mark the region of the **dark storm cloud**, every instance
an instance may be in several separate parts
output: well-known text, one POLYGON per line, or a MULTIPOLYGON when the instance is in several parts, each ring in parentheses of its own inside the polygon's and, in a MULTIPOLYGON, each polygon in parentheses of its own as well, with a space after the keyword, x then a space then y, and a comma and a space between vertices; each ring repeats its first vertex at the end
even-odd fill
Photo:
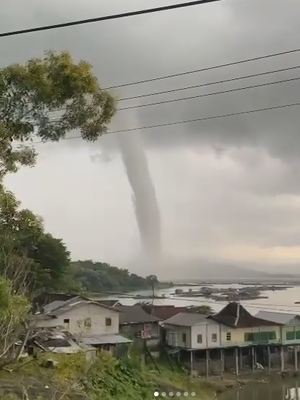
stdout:
MULTIPOLYGON (((0 46, 2 56, 1 63, 5 64, 41 54, 45 48, 68 49, 77 57, 91 61, 100 80, 105 87, 122 83, 195 69, 297 47, 297 32, 300 13, 300 3, 295 0, 278 0, 274 1, 262 0, 225 0, 218 3, 177 11, 39 33, 1 39, 0 46)), ((214 146, 239 146, 246 145, 266 148, 272 155, 285 158, 297 158, 300 144, 298 131, 299 119, 299 108, 287 109, 190 124, 167 127, 144 132, 146 142, 152 146, 195 146, 199 143, 208 143, 214 146)), ((300 87, 300 81, 287 83, 228 94, 138 109, 139 126, 143 126, 204 117, 278 105, 297 101, 300 87)), ((141 8, 138 1, 114 2, 103 1, 99 4, 93 0, 84 5, 69 1, 62 4, 55 1, 47 4, 36 1, 27 1, 26 10, 20 10, 20 0, 15 0, 7 3, 1 18, 2 31, 90 17, 141 8)), ((165 90, 243 75, 300 64, 300 53, 282 57, 161 81, 113 90, 117 95, 122 97, 165 90)), ((233 83, 197 89, 145 99, 122 102, 122 106, 138 104, 226 89, 299 76, 300 71, 287 72, 233 83)), ((116 140, 112 137, 101 141, 99 145, 109 148, 114 147, 116 140)), ((162 4, 156 0, 152 6, 162 4)), ((73 145, 79 145, 74 140, 73 145)))
MULTIPOLYGON (((288 195, 299 194, 300 108, 285 109, 142 131, 143 137, 150 154, 150 165, 168 232, 166 239, 170 248, 199 249, 204 252, 209 248, 216 254, 221 246, 248 245, 266 247, 299 245, 297 238, 299 205, 292 203, 288 195), (204 148, 208 153, 212 148, 217 159, 206 163, 204 148), (193 157, 197 161, 191 166, 183 164, 193 157), (153 154, 160 158, 157 164, 152 162, 153 154), (214 171, 217 164, 226 170, 214 171), (232 163, 227 170, 228 158, 232 163), (167 175, 168 163, 171 170, 167 175)), ((299 46, 298 25, 300 18, 300 2, 295 0, 223 0, 221 2, 173 12, 146 16, 0 39, 1 65, 24 61, 31 57, 40 56, 45 49, 69 50, 76 59, 85 59, 92 63, 102 86, 106 87, 189 70, 193 70, 295 48, 299 46)), ((131 119, 131 110, 122 112, 133 128, 275 106, 299 101, 300 80, 291 82, 215 96, 137 109, 138 121, 131 119)), ((28 0, 25 7, 21 0, 5 0, 0 17, 2 31, 51 24, 142 8, 141 2, 136 0, 92 1, 81 2, 68 0, 63 2, 28 0)), ((172 89, 288 67, 300 65, 300 53, 180 77, 112 90, 119 98, 172 89)), ((300 76, 300 68, 297 70, 165 95, 121 102, 120 107, 195 95, 300 76)), ((118 143, 115 135, 101 137, 96 145, 90 145, 91 155, 105 162, 117 159, 118 143)), ((41 156, 56 156, 59 148, 66 153, 87 145, 80 140, 71 140, 60 143, 38 146, 41 156)), ((115 210, 101 214, 101 225, 108 227, 113 225, 115 210)), ((129 244, 114 236, 113 247, 118 249, 122 260, 122 245, 128 252, 129 244)), ((100 193, 102 208, 108 207, 109 203, 100 193)), ((64 223, 63 234, 74 239, 64 223)), ((160 0, 151 1, 151 7, 162 5, 160 0)), ((119 194, 120 210, 126 196, 119 194)), ((80 202, 77 185, 75 195, 70 197, 80 202)), ((80 214, 74 206, 73 214, 78 218, 80 214)), ((88 225, 89 233, 96 216, 88 225)), ((82 162, 78 155, 74 165, 82 162)), ((112 129, 123 129, 122 123, 112 129)), ((132 225, 130 217, 124 225, 132 225)), ((112 162, 108 164, 113 169, 116 163, 112 162)), ((93 237, 99 236, 98 227, 93 237)), ((111 187, 111 181, 107 180, 107 187, 111 187)), ((49 186, 49 199, 53 191, 49 186)), ((91 242, 87 233, 86 241, 91 242)), ((65 186, 61 181, 62 192, 65 186)), ((174 3, 169 0, 163 4, 174 3)))

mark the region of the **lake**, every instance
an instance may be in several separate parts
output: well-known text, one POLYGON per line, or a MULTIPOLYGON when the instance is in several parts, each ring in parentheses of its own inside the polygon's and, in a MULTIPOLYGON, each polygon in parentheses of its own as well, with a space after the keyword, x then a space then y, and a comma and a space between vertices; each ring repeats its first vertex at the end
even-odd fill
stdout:
POLYGON ((276 381, 268 384, 257 384, 250 387, 247 387, 224 393, 218 397, 218 400, 296 400, 300 399, 300 379, 296 379, 282 380, 282 378, 278 378, 276 381))
MULTIPOLYGON (((263 292, 264 295, 269 297, 266 299, 261 299, 245 301, 240 302, 253 314, 255 314, 260 310, 275 310, 284 312, 299 313, 300 315, 300 304, 294 304, 295 301, 300 301, 300 286, 296 286, 286 290, 278 291, 263 292)), ((190 298, 187 293, 187 297, 183 298, 175 295, 165 299, 154 299, 154 305, 175 305, 179 306, 196 305, 203 305, 205 304, 210 306, 217 312, 221 310, 227 303, 203 298, 190 298)), ((172 288, 158 290, 154 291, 156 295, 165 295, 167 298, 171 293, 175 293, 176 286, 172 288)), ((138 301, 131 298, 125 298, 121 297, 120 300, 123 305, 133 305, 138 301)), ((238 288, 243 286, 236 284, 230 285, 226 284, 217 284, 211 286, 218 288, 227 288, 229 287, 238 288)), ((136 292, 135 294, 146 295, 151 295, 151 291, 136 292)), ((184 291, 188 291, 189 287, 183 287, 184 291)), ((113 298, 115 299, 119 296, 109 296, 108 298, 113 298)), ((198 288, 192 285, 191 288, 195 290, 198 288)))

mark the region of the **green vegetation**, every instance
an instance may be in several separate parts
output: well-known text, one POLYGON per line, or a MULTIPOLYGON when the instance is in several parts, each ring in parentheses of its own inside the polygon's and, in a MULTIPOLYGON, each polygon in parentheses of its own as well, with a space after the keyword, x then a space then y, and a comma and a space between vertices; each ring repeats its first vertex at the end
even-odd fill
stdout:
POLYGON ((205 315, 209 315, 214 314, 214 312, 213 308, 207 305, 203 305, 199 306, 191 306, 191 310, 194 312, 205 315))
MULTIPOLYGON (((23 65, 17 64, 0 69, 0 274, 0 378, 10 383, 13 389, 18 386, 24 399, 33 398, 29 391, 33 387, 32 380, 39 386, 36 391, 43 398, 55 398, 45 385, 49 385, 59 393, 59 398, 70 399, 82 398, 107 400, 152 399, 154 389, 163 383, 163 375, 143 367, 135 357, 117 360, 105 352, 90 365, 83 354, 63 356, 45 355, 40 358, 23 360, 20 356, 30 332, 30 320, 28 316, 31 297, 43 290, 62 291, 126 291, 147 288, 158 281, 154 275, 144 278, 107 264, 84 261, 71 262, 68 250, 62 239, 56 238, 45 230, 42 218, 23 208, 12 192, 4 187, 5 174, 17 172, 21 166, 35 166, 37 156, 33 141, 58 141, 74 130, 79 131, 83 140, 94 141, 104 134, 115 112, 115 101, 109 93, 101 88, 89 64, 83 61, 75 62, 68 52, 46 52, 43 58, 30 60, 23 65), (43 368, 40 364, 44 357, 58 358, 58 368, 43 368), (14 350, 17 342, 19 351, 14 350)), ((182 376, 182 385, 188 378, 182 376)))
POLYGON ((135 274, 131 274, 127 269, 118 268, 102 262, 95 262, 88 260, 84 261, 78 261, 70 263, 74 281, 79 282, 87 291, 95 293, 108 292, 127 292, 131 291, 151 288, 152 282, 156 284, 158 283, 157 276, 151 275, 145 278, 139 276, 135 274))
MULTIPOLYGON (((133 356, 117 360, 107 352, 102 352, 93 363, 87 362, 83 354, 65 355, 44 354, 37 360, 24 360, 14 366, 17 370, 10 374, 3 370, 0 375, 0 379, 7 380, 17 373, 24 391, 27 386, 29 377, 34 376, 40 381, 41 386, 49 384, 52 393, 57 392, 67 400, 83 398, 90 400, 152 400, 155 391, 176 392, 195 392, 197 397, 185 397, 189 399, 199 399, 204 400, 213 398, 214 388, 211 384, 200 382, 192 382, 183 370, 171 371, 169 367, 159 364, 160 373, 153 366, 143 366, 139 358, 133 356), (59 362, 56 368, 45 368, 41 367, 43 360, 50 358, 59 362)), ((48 398, 47 393, 43 390, 43 398, 48 398)))

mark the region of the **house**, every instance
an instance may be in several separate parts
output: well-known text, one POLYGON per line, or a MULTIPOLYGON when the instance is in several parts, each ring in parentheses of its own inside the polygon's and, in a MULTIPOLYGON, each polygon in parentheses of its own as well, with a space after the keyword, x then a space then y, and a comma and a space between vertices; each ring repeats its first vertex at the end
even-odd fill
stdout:
POLYGON ((273 344, 280 343, 281 337, 281 327, 283 324, 260 318, 252 315, 238 302, 230 302, 219 312, 208 317, 208 318, 220 324, 221 330, 221 334, 220 343, 222 347, 241 346, 248 346, 260 344, 273 344))
POLYGON ((44 327, 42 328, 61 326, 72 334, 98 334, 119 334, 119 312, 115 309, 90 300, 83 300, 78 297, 64 302, 60 301, 55 301, 44 307, 42 312, 39 312, 33 315, 35 327, 44 327))
POLYGON ((300 314, 285 313, 281 312, 265 311, 261 311, 256 314, 256 317, 261 318, 265 320, 272 321, 273 323, 282 324, 281 330, 281 334, 280 338, 283 344, 294 344, 295 342, 300 343, 300 314))
POLYGON ((128 345, 130 345, 133 341, 119 334, 103 334, 101 335, 85 335, 79 339, 80 345, 91 346, 97 349, 102 350, 110 351, 115 357, 121 357, 127 354, 128 349, 128 345))
POLYGON ((32 335, 28 339, 25 346, 27 351, 28 355, 36 355, 40 352, 62 353, 67 354, 72 354, 82 352, 86 353, 87 359, 93 359, 96 354, 96 350, 91 346, 82 346, 77 343, 75 338, 68 331, 64 331, 62 327, 55 328, 47 328, 35 329, 32 335))
POLYGON ((52 293, 44 292, 34 298, 32 302, 33 313, 40 310, 45 306, 55 301, 66 302, 64 301, 72 300, 72 299, 80 297, 82 299, 89 300, 83 296, 77 294, 67 293, 52 293))
POLYGON ((202 315, 198 313, 179 313, 161 323, 166 331, 166 344, 171 347, 179 348, 187 350, 199 350, 220 347, 220 324, 212 319, 208 319, 206 315, 202 315))
POLYGON ((127 335, 131 337, 136 337, 140 336, 145 337, 150 337, 159 335, 160 328, 159 325, 160 319, 155 316, 150 315, 144 311, 140 305, 129 306, 125 306, 116 306, 112 309, 120 311, 119 318, 120 332, 127 335))
POLYGON ((189 312, 188 311, 188 307, 179 307, 172 305, 157 305, 143 304, 141 305, 145 312, 146 312, 151 315, 153 315, 162 320, 165 320, 179 313, 189 312))
POLYGON ((116 308, 112 308, 97 302, 76 297, 64 302, 57 300, 45 306, 42 311, 37 313, 32 316, 32 323, 35 328, 54 328, 62 325, 64 330, 68 331, 75 337, 78 343, 87 346, 91 346, 102 349, 109 350, 121 344, 128 344, 132 342, 119 334, 119 316, 120 312, 116 308))

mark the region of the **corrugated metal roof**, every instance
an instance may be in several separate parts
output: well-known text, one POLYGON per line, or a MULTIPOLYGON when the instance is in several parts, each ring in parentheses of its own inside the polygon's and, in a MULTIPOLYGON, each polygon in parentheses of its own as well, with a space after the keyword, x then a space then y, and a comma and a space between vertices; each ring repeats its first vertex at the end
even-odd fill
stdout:
POLYGON ((203 315, 198 313, 179 313, 164 321, 163 320, 163 324, 175 325, 180 326, 193 326, 198 324, 209 323, 211 322, 207 319, 207 315, 203 315))
POLYGON ((56 300, 44 306, 43 309, 45 313, 54 311, 55 310, 58 308, 62 307, 66 302, 67 301, 60 300, 56 300))
POLYGON ((89 345, 93 345, 112 344, 117 344, 132 343, 132 340, 130 340, 118 334, 110 334, 112 335, 106 334, 102 334, 104 335, 93 335, 82 337, 80 339, 84 344, 89 345))
POLYGON ((156 322, 160 321, 160 319, 153 315, 153 316, 145 312, 143 308, 139 305, 130 306, 126 306, 120 305, 121 306, 116 306, 112 309, 117 309, 120 313, 119 320, 121 325, 126 324, 147 323, 156 322))
POLYGON ((161 319, 161 320, 165 320, 172 317, 177 314, 181 312, 181 313, 185 313, 189 311, 188 307, 179 307, 172 305, 153 305, 155 306, 149 305, 141 305, 144 310, 144 311, 151 315, 152 314, 161 319))
POLYGON ((270 321, 276 323, 282 324, 286 324, 290 322, 293 319, 300 316, 297 314, 287 313, 268 311, 260 311, 255 315, 258 319, 259 318, 270 321))
POLYGON ((75 308, 80 307, 86 305, 96 305, 96 306, 104 308, 109 309, 115 312, 120 312, 115 308, 113 308, 100 303, 95 301, 87 300, 83 300, 78 297, 67 301, 62 303, 63 304, 51 311, 49 311, 45 314, 52 316, 55 316, 66 313, 71 310, 75 308))

